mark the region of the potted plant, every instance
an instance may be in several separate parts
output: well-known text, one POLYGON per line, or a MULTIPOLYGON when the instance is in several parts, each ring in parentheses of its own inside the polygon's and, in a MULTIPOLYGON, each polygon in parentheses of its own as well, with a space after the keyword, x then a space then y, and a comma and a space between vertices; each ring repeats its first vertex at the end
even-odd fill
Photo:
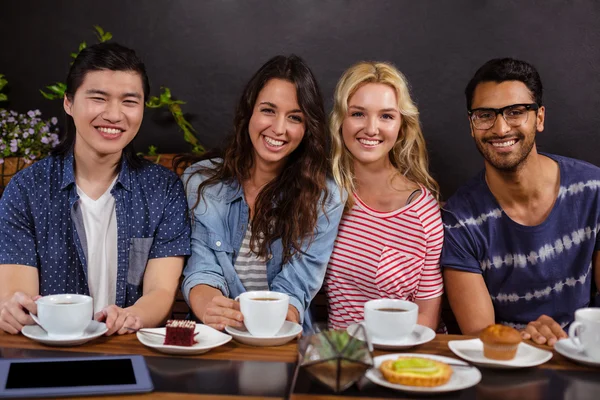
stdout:
POLYGON ((2 93, 1 92, 6 85, 7 84, 7 80, 4 77, 4 75, 0 74, 0 102, 7 101, 7 95, 2 93))
POLYGON ((54 116, 49 120, 42 119, 40 110, 31 110, 24 114, 5 109, 0 109, 0 195, 12 177, 12 176, 35 161, 48 155, 53 148, 59 143, 57 120, 54 116))

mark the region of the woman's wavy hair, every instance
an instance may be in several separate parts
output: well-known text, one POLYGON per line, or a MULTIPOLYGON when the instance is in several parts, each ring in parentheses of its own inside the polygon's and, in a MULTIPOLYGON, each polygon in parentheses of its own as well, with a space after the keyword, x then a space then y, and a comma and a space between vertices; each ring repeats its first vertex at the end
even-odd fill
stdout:
POLYGON ((236 181, 240 184, 250 178, 250 172, 253 164, 254 148, 250 139, 248 127, 258 95, 269 80, 276 79, 288 81, 295 85, 300 108, 304 115, 305 125, 305 133, 299 146, 289 155, 283 168, 278 176, 261 189, 256 199, 254 216, 251 222, 252 232, 250 246, 259 257, 268 257, 272 243, 278 239, 282 239, 283 251, 283 263, 288 262, 295 253, 300 251, 303 244, 310 244, 314 238, 314 233, 317 223, 319 208, 323 208, 328 195, 326 185, 326 178, 329 171, 329 164, 327 156, 327 126, 322 95, 314 75, 304 61, 296 55, 285 56, 279 55, 266 62, 254 75, 247 84, 238 103, 234 119, 234 133, 224 151, 213 151, 194 159, 186 158, 187 162, 211 159, 214 165, 194 171, 209 177, 197 188, 198 200, 192 208, 198 207, 204 188, 224 181, 229 182, 236 181))
POLYGON ((355 187, 352 155, 345 145, 342 136, 342 124, 348 112, 348 101, 356 92, 359 88, 368 83, 380 83, 388 85, 395 90, 398 101, 398 106, 401 116, 401 126, 397 140, 389 154, 389 159, 398 172, 412 181, 422 184, 439 200, 439 185, 430 175, 428 167, 428 157, 426 146, 419 119, 419 112, 410 95, 406 77, 391 64, 384 62, 366 62, 362 61, 352 66, 344 72, 337 84, 334 97, 334 105, 330 117, 329 128, 331 140, 332 173, 336 183, 348 192, 348 200, 346 204, 346 210, 350 209, 354 203, 354 197, 355 187))

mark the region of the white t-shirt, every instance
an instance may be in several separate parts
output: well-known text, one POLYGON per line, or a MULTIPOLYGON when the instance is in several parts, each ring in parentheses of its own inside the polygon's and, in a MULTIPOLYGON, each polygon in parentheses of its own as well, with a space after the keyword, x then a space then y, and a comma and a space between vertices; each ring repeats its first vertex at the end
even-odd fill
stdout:
POLYGON ((77 186, 77 192, 80 197, 79 201, 82 213, 87 243, 87 273, 89 290, 94 302, 94 314, 109 305, 115 304, 116 297, 117 257, 117 227, 115 205, 115 200, 111 193, 117 177, 106 191, 96 200, 91 199, 77 186))

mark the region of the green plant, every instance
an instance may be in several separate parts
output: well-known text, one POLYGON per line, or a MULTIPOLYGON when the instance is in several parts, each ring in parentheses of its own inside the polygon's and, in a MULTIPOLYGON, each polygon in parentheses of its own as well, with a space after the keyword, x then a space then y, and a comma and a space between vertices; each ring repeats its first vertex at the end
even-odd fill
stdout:
POLYGON ((158 150, 156 146, 150 145, 148 151, 147 155, 150 156, 159 156, 157 152, 157 150, 158 150))
POLYGON ((66 90, 66 84, 61 82, 56 82, 55 84, 46 86, 46 88, 49 92, 50 93, 43 92, 45 91, 40 90, 41 93, 45 98, 49 100, 62 99, 64 98, 64 94, 66 90))
MULTIPOLYGON (((57 82, 53 84, 45 87, 50 93, 47 93, 40 89, 41 94, 47 99, 51 100, 60 99, 64 99, 64 94, 66 90, 66 84, 61 82, 57 82)), ((95 34, 99 42, 105 42, 112 39, 112 33, 106 32, 99 25, 94 25, 95 34)), ((84 41, 79 44, 78 51, 70 54, 73 59, 76 59, 80 52, 87 47, 87 43, 84 41)))
MULTIPOLYGON (((305 368, 307 372, 322 383, 336 392, 343 391, 362 377, 366 370, 373 366, 373 361, 369 343, 356 336, 351 336, 347 331, 335 330, 318 330, 315 334, 304 336, 300 339, 298 347, 300 356, 299 361, 299 366, 305 368)), ((364 327, 361 327, 362 331, 358 336, 365 338, 364 327)))
POLYGON ((347 331, 332 330, 323 331, 320 338, 321 342, 321 355, 325 358, 334 357, 337 355, 343 356, 343 358, 353 360, 360 360, 367 354, 368 348, 363 341, 357 340, 352 340, 353 338, 349 335, 347 331))
MULTIPOLYGON (((3 74, 0 74, 0 92, 1 92, 6 85, 7 84, 7 80, 5 79, 3 74)), ((7 101, 7 95, 2 93, 0 93, 0 97, 0 101, 7 101)))
MULTIPOLYGON (((98 25, 93 25, 95 32, 97 38, 100 43, 108 41, 113 38, 112 37, 112 33, 108 32, 106 32, 98 25)), ((83 42, 81 42, 78 48, 78 52, 76 53, 71 53, 71 58, 76 59, 80 52, 88 46, 84 40, 83 42)))
POLYGON ((193 153, 200 154, 204 153, 205 149, 199 142, 197 138, 197 133, 189 121, 186 120, 180 105, 186 102, 179 100, 173 100, 169 87, 161 87, 161 92, 160 96, 151 96, 145 105, 150 108, 157 108, 166 107, 171 113, 180 129, 181 129, 184 135, 184 140, 190 144, 191 144, 193 153))
POLYGON ((150 145, 147 153, 139 152, 136 154, 139 156, 143 156, 156 157, 155 161, 153 161, 157 164, 161 163, 160 162, 161 156, 158 152, 158 148, 154 145, 150 145))
MULTIPOLYGON (((186 102, 179 100, 173 100, 169 87, 161 87, 161 92, 159 96, 151 96, 146 103, 147 108, 167 108, 173 117, 176 123, 184 135, 184 140, 192 146, 192 152, 196 154, 203 154, 205 150, 198 140, 197 133, 189 121, 187 121, 180 106, 186 102)), ((66 89, 66 84, 61 82, 57 82, 44 88, 48 91, 40 90, 41 94, 48 100, 63 99, 66 89)), ((96 36, 99 42, 105 42, 112 39, 112 33, 106 32, 99 25, 94 26, 96 36)), ((75 59, 81 51, 87 47, 86 41, 80 43, 77 53, 71 53, 71 57, 75 59)), ((149 151, 146 155, 155 157, 157 149, 155 146, 150 146, 149 151)), ((159 157, 156 162, 158 163, 159 157)))

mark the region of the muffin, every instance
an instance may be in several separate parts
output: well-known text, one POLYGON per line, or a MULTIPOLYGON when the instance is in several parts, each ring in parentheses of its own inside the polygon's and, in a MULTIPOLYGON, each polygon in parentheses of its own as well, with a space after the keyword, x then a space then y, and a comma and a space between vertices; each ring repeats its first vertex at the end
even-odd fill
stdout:
POLYGON ((483 343, 483 353, 486 358, 497 360, 510 360, 514 358, 516 354, 518 346, 521 341, 521 334, 515 329, 511 327, 498 324, 493 324, 484 329, 480 335, 480 339, 483 343))
POLYGON ((401 357, 395 360, 387 360, 382 363, 379 368, 384 378, 391 383, 410 386, 431 387, 440 386, 448 382, 453 372, 452 368, 448 364, 427 358, 415 357, 401 357))

